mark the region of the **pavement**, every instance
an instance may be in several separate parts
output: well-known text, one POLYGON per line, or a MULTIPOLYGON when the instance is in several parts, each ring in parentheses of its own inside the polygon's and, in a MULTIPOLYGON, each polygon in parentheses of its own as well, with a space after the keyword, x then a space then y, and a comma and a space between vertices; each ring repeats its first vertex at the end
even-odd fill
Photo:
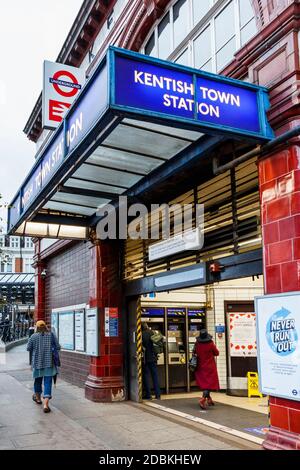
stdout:
POLYGON ((144 405, 134 404, 130 402, 112 403, 94 403, 84 398, 84 390, 59 379, 51 401, 52 413, 44 414, 41 407, 32 401, 32 374, 28 364, 28 355, 23 344, 0 356, 0 450, 8 449, 37 450, 43 449, 58 450, 128 450, 136 449, 149 450, 224 450, 257 449, 258 446, 222 433, 213 433, 207 428, 196 423, 190 425, 179 417, 173 417, 144 405))

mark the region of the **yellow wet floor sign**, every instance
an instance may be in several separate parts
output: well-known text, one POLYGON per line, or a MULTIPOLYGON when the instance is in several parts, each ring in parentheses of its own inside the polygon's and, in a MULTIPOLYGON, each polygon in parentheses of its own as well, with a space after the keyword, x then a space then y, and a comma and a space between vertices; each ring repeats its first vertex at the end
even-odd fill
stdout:
POLYGON ((258 373, 256 372, 249 372, 247 373, 248 385, 248 396, 249 398, 254 396, 263 398, 262 392, 261 394, 259 390, 258 373))

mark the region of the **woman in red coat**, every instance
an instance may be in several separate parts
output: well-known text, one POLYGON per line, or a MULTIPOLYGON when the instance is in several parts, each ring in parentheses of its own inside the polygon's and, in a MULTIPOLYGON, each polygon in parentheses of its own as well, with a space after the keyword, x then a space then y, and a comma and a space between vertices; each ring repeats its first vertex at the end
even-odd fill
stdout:
POLYGON ((210 406, 215 405, 210 395, 210 390, 218 390, 220 389, 215 357, 219 355, 219 352, 212 340, 212 336, 208 334, 207 329, 202 329, 196 342, 195 347, 195 352, 197 356, 197 368, 195 372, 195 378, 198 386, 203 391, 203 395, 199 402, 199 404, 202 409, 206 409, 206 403, 210 406))

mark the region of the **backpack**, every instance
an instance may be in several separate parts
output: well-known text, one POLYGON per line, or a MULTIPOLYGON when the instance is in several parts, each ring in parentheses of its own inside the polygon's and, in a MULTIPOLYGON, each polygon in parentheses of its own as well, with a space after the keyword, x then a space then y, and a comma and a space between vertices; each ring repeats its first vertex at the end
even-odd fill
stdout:
POLYGON ((164 338, 161 332, 157 331, 153 331, 153 333, 150 338, 153 344, 153 348, 154 352, 156 355, 160 354, 164 352, 164 338))

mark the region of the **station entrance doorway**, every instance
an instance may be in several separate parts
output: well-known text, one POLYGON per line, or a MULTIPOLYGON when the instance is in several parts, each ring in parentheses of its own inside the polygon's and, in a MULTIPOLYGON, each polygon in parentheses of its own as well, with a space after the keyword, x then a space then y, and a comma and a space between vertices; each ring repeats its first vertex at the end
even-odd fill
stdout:
POLYGON ((220 353, 217 359, 217 365, 221 390, 232 396, 247 396, 247 372, 257 372, 256 354, 255 315, 253 304, 254 297, 263 291, 263 276, 256 276, 220 282, 207 286, 192 287, 143 295, 129 301, 127 313, 128 317, 128 381, 129 399, 138 401, 142 398, 143 386, 143 361, 142 324, 146 322, 151 330, 161 332, 165 339, 164 352, 158 356, 157 367, 160 388, 163 395, 192 392, 199 392, 193 373, 189 369, 189 362, 200 330, 205 327, 211 335, 220 353), (236 346, 240 351, 235 352, 236 346))
POLYGON ((201 328, 205 328, 206 324, 206 312, 205 308, 197 307, 147 307, 142 307, 141 319, 142 323, 146 322, 151 329, 160 331, 165 338, 165 345, 164 352, 159 355, 157 364, 160 386, 166 394, 178 391, 190 391, 195 385, 194 380, 189 371, 188 364, 190 356, 191 357, 195 342, 201 328))
POLYGON ((164 394, 184 392, 189 392, 196 389, 196 385, 193 374, 191 374, 188 365, 195 344, 196 338, 202 328, 206 328, 206 308, 200 305, 196 306, 168 306, 161 304, 157 306, 152 306, 144 302, 142 297, 129 303, 128 313, 131 319, 137 312, 138 317, 136 323, 129 320, 128 326, 129 362, 129 389, 130 399, 138 400, 139 389, 143 384, 136 383, 143 378, 138 374, 139 362, 143 362, 143 350, 139 344, 138 340, 143 323, 147 323, 148 327, 153 331, 159 331, 164 336, 164 352, 158 355, 157 364, 158 378, 161 391, 164 394))

